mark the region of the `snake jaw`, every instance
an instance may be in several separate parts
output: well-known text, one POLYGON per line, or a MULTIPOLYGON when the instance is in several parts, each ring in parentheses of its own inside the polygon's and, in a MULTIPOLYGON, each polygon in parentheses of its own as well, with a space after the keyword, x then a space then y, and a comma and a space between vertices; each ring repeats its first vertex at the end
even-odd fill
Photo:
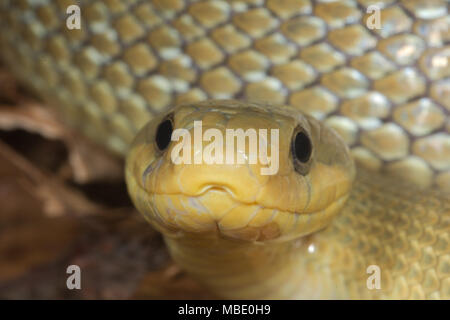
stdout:
POLYGON ((177 237, 187 234, 195 234, 200 237, 208 238, 212 236, 252 242, 287 241, 313 233, 326 227, 339 212, 347 199, 348 195, 344 195, 322 210, 308 213, 300 213, 280 210, 276 208, 267 208, 255 203, 246 204, 236 201, 229 192, 222 188, 212 187, 196 197, 183 194, 149 194, 148 191, 139 187, 138 198, 133 197, 136 207, 155 228, 167 236, 177 237))
POLYGON ((219 128, 224 129, 227 125, 246 122, 259 128, 263 125, 280 128, 280 171, 273 175, 261 175, 259 170, 261 166, 251 164, 191 164, 175 165, 171 160, 170 153, 173 149, 173 143, 162 153, 154 143, 156 126, 167 117, 161 116, 153 120, 140 131, 127 158, 126 174, 129 192, 136 206, 155 227, 166 235, 177 235, 189 233, 208 237, 212 235, 216 236, 249 241, 282 241, 298 238, 326 227, 338 213, 344 204, 350 190, 354 174, 353 163, 343 142, 327 129, 318 125, 314 120, 306 118, 298 112, 292 113, 290 110, 271 108, 271 119, 267 120, 264 107, 251 105, 236 104, 241 108, 230 107, 228 101, 212 102, 178 107, 169 112, 173 116, 175 128, 193 128, 192 122, 201 119, 210 127, 219 122, 219 128), (292 162, 292 156, 290 152, 291 137, 299 123, 307 130, 315 146, 308 173, 298 174, 292 162), (323 156, 325 148, 333 154, 334 160, 323 156), (211 112, 211 104, 214 105, 215 111, 211 112))

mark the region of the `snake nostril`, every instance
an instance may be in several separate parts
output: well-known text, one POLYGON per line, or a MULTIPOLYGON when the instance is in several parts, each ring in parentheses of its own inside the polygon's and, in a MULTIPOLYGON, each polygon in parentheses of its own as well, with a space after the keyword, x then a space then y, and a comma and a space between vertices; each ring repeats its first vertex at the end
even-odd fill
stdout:
POLYGON ((209 193, 222 194, 226 194, 229 196, 234 197, 236 193, 236 190, 234 190, 231 188, 227 186, 222 185, 218 185, 214 184, 215 185, 210 185, 206 186, 201 189, 200 193, 204 194, 209 193))
POLYGON ((212 186, 214 187, 211 187, 207 190, 210 192, 227 192, 226 188, 217 186, 212 186))

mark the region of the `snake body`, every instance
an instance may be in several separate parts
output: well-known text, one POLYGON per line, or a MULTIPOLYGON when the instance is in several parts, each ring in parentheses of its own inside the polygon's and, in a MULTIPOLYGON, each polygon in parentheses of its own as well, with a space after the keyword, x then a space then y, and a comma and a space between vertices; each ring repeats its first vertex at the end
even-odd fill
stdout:
MULTIPOLYGON (((131 197, 139 210, 163 234, 174 259, 185 269, 219 296, 230 298, 399 298, 450 299, 450 155, 449 114, 450 62, 448 0, 378 1, 380 27, 371 28, 376 21, 371 0, 348 1, 268 0, 207 1, 163 0, 142 1, 0 0, 0 57, 20 80, 58 110, 65 120, 101 144, 127 157, 127 181, 131 197), (280 172, 271 178, 264 178, 251 166, 170 166, 169 153, 155 148, 155 129, 170 114, 173 127, 191 129, 195 119, 220 129, 245 127, 280 129, 280 172), (312 140, 312 156, 305 168, 298 171, 293 163, 290 143, 297 126, 312 140), (68 7, 74 4, 81 8, 81 29, 67 29, 68 7), (379 282, 373 288, 370 275, 379 271, 379 282), (355 176, 352 157, 358 165, 355 176)), ((249 157, 249 150, 237 150, 249 157)))

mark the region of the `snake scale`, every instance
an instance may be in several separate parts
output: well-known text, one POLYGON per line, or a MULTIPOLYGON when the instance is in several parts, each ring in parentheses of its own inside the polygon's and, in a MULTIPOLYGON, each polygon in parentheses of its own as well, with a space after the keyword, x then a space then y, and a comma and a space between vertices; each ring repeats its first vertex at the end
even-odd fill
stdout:
MULTIPOLYGON (((126 174, 129 191, 134 203, 155 228, 162 232, 174 260, 219 297, 239 298, 450 299, 450 78, 450 41, 448 0, 342 0, 238 0, 234 1, 134 0, 75 1, 71 0, 0 0, 0 56, 16 77, 56 109, 68 123, 110 149, 127 156, 126 174), (257 165, 186 165, 179 168, 171 164, 168 150, 174 149, 161 135, 179 127, 192 130, 195 119, 223 131, 228 128, 280 128, 280 169, 274 176, 260 176, 257 165), (68 7, 74 4, 80 7, 81 29, 67 29, 68 7), (297 136, 305 140, 297 145, 297 136)), ((237 151, 250 156, 246 148, 237 151)))

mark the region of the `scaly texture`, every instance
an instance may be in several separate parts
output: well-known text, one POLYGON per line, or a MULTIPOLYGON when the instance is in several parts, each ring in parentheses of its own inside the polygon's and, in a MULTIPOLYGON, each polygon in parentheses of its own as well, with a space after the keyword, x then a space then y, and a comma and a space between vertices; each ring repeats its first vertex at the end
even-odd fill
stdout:
MULTIPOLYGON (((423 188, 435 186, 446 190, 450 189, 449 80, 449 31, 448 0, 373 1, 369 0, 349 1, 270 0, 208 1, 160 0, 144 1, 0 0, 0 54, 6 63, 22 81, 57 108, 69 122, 97 141, 124 154, 137 131, 154 116, 181 102, 193 102, 211 98, 232 98, 266 102, 278 105, 289 104, 306 113, 323 120, 340 134, 350 147, 358 164, 409 180, 423 188), (69 31, 66 26, 66 9, 71 4, 80 4, 82 29, 69 31), (382 3, 380 29, 368 30, 366 8, 373 3, 382 3)), ((420 194, 407 186, 401 193, 394 182, 385 177, 365 179, 365 171, 360 170, 357 182, 343 215, 320 239, 340 239, 350 245, 324 252, 322 258, 331 257, 327 252, 342 252, 342 263, 324 267, 334 281, 338 278, 352 286, 351 268, 338 272, 338 265, 352 264, 373 254, 370 247, 388 260, 391 255, 396 269, 394 297, 418 296, 449 298, 448 195, 420 194), (395 234, 391 240, 396 250, 390 249, 381 237, 395 234), (376 220, 388 229, 378 230, 376 220)), ((393 265, 386 262, 389 270, 394 270, 393 265)))
POLYGON ((1 0, 0 5, 0 41, 3 55, 7 63, 23 81, 35 88, 38 93, 57 105, 71 123, 80 127, 87 135, 123 154, 136 132, 153 116, 180 102, 200 101, 209 98, 232 98, 268 102, 276 105, 289 104, 320 119, 336 129, 352 148, 356 160, 373 169, 380 169, 424 187, 435 185, 446 189, 450 188, 449 84, 450 66, 449 60, 450 18, 447 14, 448 0, 360 1, 259 0, 219 1, 153 0, 101 1, 44 0, 1 0), (81 30, 69 30, 66 26, 66 9, 71 4, 81 5, 81 30), (382 4, 380 29, 367 29, 367 7, 374 3, 382 4))

